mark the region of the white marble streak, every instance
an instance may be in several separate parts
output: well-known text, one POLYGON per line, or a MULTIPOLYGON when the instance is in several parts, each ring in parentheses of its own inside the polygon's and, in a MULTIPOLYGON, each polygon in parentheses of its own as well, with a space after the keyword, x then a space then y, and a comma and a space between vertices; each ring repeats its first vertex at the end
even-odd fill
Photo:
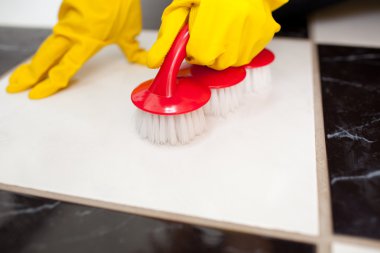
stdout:
POLYGON ((366 60, 375 60, 380 59, 380 54, 370 53, 366 53, 368 54, 355 54, 344 56, 327 57, 323 57, 321 60, 325 62, 352 62, 366 60))
POLYGON ((330 139, 339 138, 337 139, 347 138, 356 141, 363 141, 369 143, 373 143, 377 141, 370 140, 364 137, 360 136, 359 135, 350 133, 349 131, 344 129, 340 127, 338 127, 339 129, 340 130, 331 134, 327 134, 327 138, 330 139))
POLYGON ((364 175, 350 176, 343 176, 335 177, 331 180, 331 184, 333 185, 339 182, 346 181, 358 181, 367 180, 375 178, 380 177, 380 170, 376 171, 370 172, 364 175))
POLYGON ((47 210, 51 210, 55 208, 59 205, 60 205, 60 202, 53 202, 55 203, 48 204, 44 204, 40 206, 36 207, 31 207, 19 209, 12 210, 4 212, 0 212, 0 218, 3 218, 9 216, 27 215, 31 215, 47 210))
POLYGON ((377 86, 369 84, 363 85, 363 83, 352 81, 348 81, 336 78, 326 76, 322 76, 322 81, 328 82, 340 85, 344 85, 348 86, 365 90, 371 92, 380 93, 380 90, 377 86))

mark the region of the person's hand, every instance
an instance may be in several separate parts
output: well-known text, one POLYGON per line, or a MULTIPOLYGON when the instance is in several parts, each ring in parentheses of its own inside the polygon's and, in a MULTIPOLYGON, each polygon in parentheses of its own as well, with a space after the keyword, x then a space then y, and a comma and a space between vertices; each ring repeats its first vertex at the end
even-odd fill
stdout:
POLYGON ((146 64, 146 51, 140 49, 139 44, 136 37, 142 29, 140 0, 63 0, 59 12, 58 21, 53 30, 53 34, 47 38, 29 63, 19 66, 10 77, 10 83, 6 90, 10 93, 17 93, 32 88, 29 94, 29 98, 36 99, 45 98, 68 86, 69 81, 85 62, 103 47, 110 44, 117 44, 121 49, 129 61, 142 64, 146 64))
POLYGON ((232 66, 241 66, 250 62, 270 41, 276 32, 280 31, 280 25, 276 23, 272 16, 272 11, 287 2, 287 0, 175 0, 166 9, 163 14, 161 27, 159 33, 158 39, 148 53, 148 66, 155 69, 161 65, 170 47, 179 31, 185 22, 189 22, 190 38, 187 47, 187 59, 191 64, 204 65, 219 70, 232 66))

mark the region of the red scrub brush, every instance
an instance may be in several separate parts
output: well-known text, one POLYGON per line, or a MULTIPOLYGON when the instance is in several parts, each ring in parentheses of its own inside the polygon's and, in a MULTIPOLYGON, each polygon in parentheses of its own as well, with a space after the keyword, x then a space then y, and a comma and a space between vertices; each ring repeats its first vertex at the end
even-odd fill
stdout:
POLYGON ((142 138, 146 138, 153 143, 162 144, 184 144, 189 142, 196 136, 202 133, 206 127, 206 120, 202 107, 207 104, 211 96, 211 92, 205 85, 199 85, 193 77, 177 77, 181 64, 186 56, 186 46, 189 39, 189 34, 188 25, 185 25, 178 35, 166 57, 155 79, 147 81, 143 83, 133 90, 131 97, 133 103, 138 108, 137 129, 142 138))
POLYGON ((255 93, 259 93, 270 89, 271 79, 271 71, 270 64, 275 60, 275 56, 269 49, 264 49, 255 57, 253 59, 249 64, 245 66, 247 71, 247 75, 246 90, 255 93))
POLYGON ((242 67, 237 68, 233 67, 220 71, 214 70, 207 67, 193 65, 191 68, 191 74, 197 79, 199 83, 202 83, 210 89, 212 93, 209 103, 205 106, 205 110, 206 114, 217 116, 226 116, 230 112, 234 111, 238 107, 242 100, 244 93, 245 86, 246 70, 242 67))

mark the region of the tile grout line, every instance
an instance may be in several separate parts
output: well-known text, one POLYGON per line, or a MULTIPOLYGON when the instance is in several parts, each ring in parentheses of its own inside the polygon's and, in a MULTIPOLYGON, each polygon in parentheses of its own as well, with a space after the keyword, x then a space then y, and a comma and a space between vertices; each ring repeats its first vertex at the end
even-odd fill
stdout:
POLYGON ((332 234, 333 236, 332 227, 332 218, 330 197, 328 164, 327 163, 327 156, 325 138, 323 114, 323 110, 321 88, 317 45, 313 42, 314 67, 313 65, 314 73, 314 95, 315 117, 315 127, 316 165, 317 181, 319 220, 319 227, 320 231, 318 249, 318 253, 326 253, 331 252, 332 234))
POLYGON ((316 56, 315 65, 315 91, 316 127, 316 133, 317 161, 318 183, 320 222, 320 240, 318 248, 319 248, 318 253, 332 252, 332 247, 334 242, 338 242, 349 245, 367 247, 369 248, 380 249, 380 241, 373 239, 357 236, 353 236, 341 234, 335 234, 333 230, 333 219, 331 201, 331 194, 327 156, 325 137, 323 114, 322 93, 322 84, 320 80, 318 56, 318 44, 314 44, 314 55, 316 56))
POLYGON ((84 205, 97 208, 102 208, 108 210, 137 215, 149 218, 167 220, 167 221, 183 223, 191 225, 208 227, 223 230, 260 236, 294 242, 316 245, 318 241, 318 236, 309 235, 293 232, 288 232, 280 230, 269 229, 226 222, 178 214, 162 211, 143 208, 114 203, 98 200, 84 198, 39 190, 0 183, 0 190, 8 191, 16 193, 57 200, 74 204, 84 205))
POLYGON ((327 152, 326 148, 325 135, 323 111, 322 90, 321 76, 319 64, 319 58, 318 45, 315 40, 315 32, 313 24, 314 19, 311 15, 308 20, 308 26, 309 36, 312 46, 313 70, 314 86, 314 90, 315 128, 316 165, 318 200, 319 222, 319 240, 317 246, 317 253, 332 253, 333 231, 333 221, 331 205, 331 197, 329 179, 329 175, 327 159, 327 152))

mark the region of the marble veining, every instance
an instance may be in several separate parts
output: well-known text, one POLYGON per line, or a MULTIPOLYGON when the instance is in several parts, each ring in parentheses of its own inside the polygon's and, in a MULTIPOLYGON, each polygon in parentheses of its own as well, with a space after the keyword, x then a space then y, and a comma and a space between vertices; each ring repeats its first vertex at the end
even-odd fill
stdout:
POLYGON ((376 86, 374 84, 374 87, 370 86, 369 87, 367 82, 367 85, 363 85, 363 83, 352 81, 348 81, 330 77, 324 76, 321 78, 323 82, 327 82, 334 83, 338 85, 349 86, 356 88, 364 89, 364 90, 372 92, 380 93, 380 92, 376 86))
POLYGON ((319 50, 325 127, 327 152, 331 187, 334 229, 335 233, 353 235, 380 239, 380 76, 378 75, 380 63, 380 49, 320 45, 319 50))
POLYGON ((333 177, 331 181, 331 185, 333 185, 339 182, 344 181, 351 181, 364 180, 368 180, 373 179, 379 177, 380 177, 380 171, 372 171, 368 173, 363 175, 353 176, 347 176, 333 177))
POLYGON ((315 253, 315 246, 301 243, 286 241, 264 237, 172 222, 112 211, 69 203, 0 191, 0 252, 9 253, 64 253, 68 252, 93 253, 111 252, 116 253, 148 253, 152 252, 163 253, 190 253, 194 252, 205 253, 246 253, 251 252, 270 253, 274 252, 291 253, 315 253))
POLYGON ((23 207, 19 209, 12 210, 10 211, 0 212, 0 218, 2 218, 8 216, 28 215, 32 215, 39 212, 46 210, 51 210, 57 207, 60 203, 61 202, 55 202, 51 204, 44 204, 40 206, 34 207, 23 207))
POLYGON ((368 143, 373 143, 377 141, 368 140, 367 138, 360 136, 356 135, 358 134, 353 134, 348 131, 350 130, 346 130, 340 127, 338 127, 339 130, 331 134, 327 134, 327 138, 329 139, 338 138, 348 138, 355 141, 364 141, 368 143))
MULTIPOLYGON (((360 60, 380 60, 380 54, 376 53, 361 53, 357 54, 352 54, 340 56, 326 57, 322 57, 322 61, 327 62, 354 62, 360 60)), ((367 64, 379 65, 379 62, 367 62, 367 64)))

